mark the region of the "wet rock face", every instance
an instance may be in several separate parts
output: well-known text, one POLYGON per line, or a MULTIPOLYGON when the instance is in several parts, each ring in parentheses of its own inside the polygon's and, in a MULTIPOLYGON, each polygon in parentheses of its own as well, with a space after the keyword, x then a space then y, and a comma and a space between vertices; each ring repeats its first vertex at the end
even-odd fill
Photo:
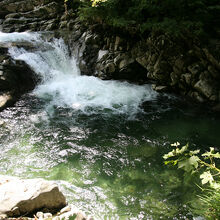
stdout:
POLYGON ((97 33, 93 33, 90 29, 87 29, 81 36, 78 42, 81 42, 79 57, 79 65, 82 74, 87 75, 93 75, 105 80, 113 79, 118 80, 127 80, 133 82, 142 83, 147 80, 147 76, 145 68, 138 63, 132 56, 130 51, 127 50, 127 44, 123 44, 126 42, 122 42, 121 38, 117 36, 113 39, 114 43, 110 43, 110 40, 101 35, 97 35, 97 33))
POLYGON ((29 91, 27 90, 33 89, 34 85, 34 81, 33 73, 27 65, 22 61, 14 61, 9 58, 7 59, 6 57, 0 65, 1 72, 0 73, 0 90, 2 91, 6 91, 13 90, 19 93, 20 92, 29 91))
POLYGON ((216 103, 220 102, 220 62, 207 49, 201 48, 190 38, 175 39, 170 36, 152 33, 147 39, 136 41, 128 38, 128 39, 113 35, 104 31, 97 37, 97 31, 86 30, 80 39, 84 42, 82 55, 80 57, 80 67, 83 74, 94 75, 103 79, 117 79, 128 80, 133 82, 142 83, 152 80, 157 84, 153 87, 158 91, 175 91, 183 95, 189 96, 194 99, 200 102, 204 102, 208 101, 212 103, 216 103))
POLYGON ((8 49, 7 47, 0 47, 0 101, 1 99, 0 110, 1 110, 10 105, 13 104, 20 95, 34 88, 36 81, 35 75, 34 74, 32 70, 22 61, 15 61, 11 59, 7 53, 8 49))

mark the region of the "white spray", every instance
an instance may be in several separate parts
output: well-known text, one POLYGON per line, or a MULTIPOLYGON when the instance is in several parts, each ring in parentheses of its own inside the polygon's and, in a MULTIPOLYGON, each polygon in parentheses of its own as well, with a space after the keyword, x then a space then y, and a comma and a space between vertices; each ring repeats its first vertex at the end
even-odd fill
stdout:
POLYGON ((151 89, 150 85, 145 85, 141 86, 130 84, 126 82, 112 81, 114 80, 104 81, 91 76, 81 76, 75 58, 69 56, 68 48, 67 47, 62 39, 55 39, 51 42, 45 42, 39 34, 31 33, 11 33, 13 34, 0 33, 0 42, 27 42, 40 47, 29 51, 23 48, 11 47, 9 50, 11 57, 16 60, 24 60, 42 79, 41 83, 36 88, 33 93, 39 97, 50 100, 50 104, 54 106, 68 107, 88 113, 97 109, 100 110, 109 109, 116 113, 128 113, 133 114, 137 112, 141 103, 145 101, 154 99, 158 95, 151 89))

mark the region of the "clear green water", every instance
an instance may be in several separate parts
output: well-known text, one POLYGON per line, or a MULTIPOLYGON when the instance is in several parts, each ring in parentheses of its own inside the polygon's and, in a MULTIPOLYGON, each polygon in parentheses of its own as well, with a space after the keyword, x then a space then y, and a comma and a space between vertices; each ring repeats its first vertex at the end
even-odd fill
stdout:
POLYGON ((184 102, 177 98, 170 98, 166 96, 162 96, 153 101, 148 101, 142 107, 145 111, 137 114, 135 118, 128 118, 126 114, 112 114, 109 110, 98 111, 88 115, 66 108, 54 107, 53 111, 44 110, 47 101, 36 98, 32 95, 25 95, 15 106, 7 109, 0 113, 1 124, 0 129, 0 173, 28 178, 42 177, 51 180, 56 180, 61 186, 69 201, 87 213, 99 219, 193 219, 193 206, 198 208, 199 204, 196 194, 200 192, 193 180, 185 179, 182 172, 163 165, 162 155, 170 150, 170 144, 176 141, 183 143, 189 142, 192 147, 204 150, 211 146, 219 147, 220 143, 220 117, 199 106, 184 102))

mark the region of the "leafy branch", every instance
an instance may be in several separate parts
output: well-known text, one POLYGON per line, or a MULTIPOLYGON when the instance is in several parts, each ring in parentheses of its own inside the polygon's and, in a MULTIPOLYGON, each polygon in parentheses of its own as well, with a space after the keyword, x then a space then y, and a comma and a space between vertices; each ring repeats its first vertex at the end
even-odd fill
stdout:
POLYGON ((212 188, 216 189, 220 189, 220 169, 216 167, 215 161, 216 159, 220 159, 220 154, 219 152, 215 152, 214 148, 210 147, 210 151, 206 152, 200 156, 199 157, 200 150, 195 150, 193 151, 189 150, 189 145, 187 144, 181 147, 179 142, 175 142, 177 143, 171 144, 176 148, 171 151, 163 156, 163 157, 166 161, 165 162, 166 166, 168 164, 177 165, 179 169, 182 169, 187 172, 192 174, 199 171, 201 168, 205 168, 205 170, 200 176, 200 177, 202 184, 204 184, 209 183, 212 188))

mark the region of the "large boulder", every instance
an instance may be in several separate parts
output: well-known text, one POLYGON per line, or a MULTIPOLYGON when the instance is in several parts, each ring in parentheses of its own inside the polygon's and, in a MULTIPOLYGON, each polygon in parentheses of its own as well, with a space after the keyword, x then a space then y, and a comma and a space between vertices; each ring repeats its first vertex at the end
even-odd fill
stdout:
POLYGON ((48 181, 41 179, 25 179, 27 180, 16 178, 17 177, 0 176, 0 216, 5 215, 9 217, 26 215, 34 213, 39 210, 46 210, 52 213, 60 209, 66 205, 66 200, 63 194, 59 191, 58 187, 54 182, 48 181))
POLYGON ((0 45, 0 110, 1 110, 8 106, 13 104, 21 95, 28 91, 32 90, 36 84, 37 78, 34 73, 30 68, 24 61, 14 60, 8 56, 8 49, 9 45, 5 44, 6 45, 0 45))
POLYGON ((217 92, 214 86, 215 83, 214 82, 210 82, 207 80, 200 80, 194 85, 196 86, 194 86, 196 90, 206 97, 214 101, 217 101, 218 99, 217 92))

